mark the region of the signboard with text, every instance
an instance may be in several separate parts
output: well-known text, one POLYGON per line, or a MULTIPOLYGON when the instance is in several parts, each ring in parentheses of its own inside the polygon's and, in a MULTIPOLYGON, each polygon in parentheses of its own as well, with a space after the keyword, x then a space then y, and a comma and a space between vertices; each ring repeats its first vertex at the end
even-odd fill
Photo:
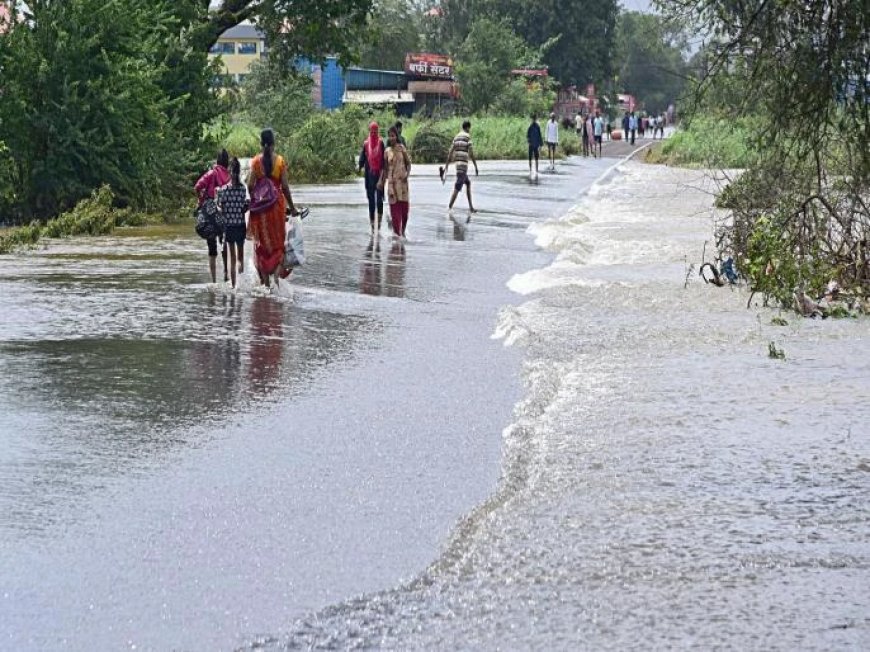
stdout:
POLYGON ((454 68, 452 57, 445 55, 426 53, 407 53, 405 59, 405 72, 410 78, 429 79, 437 79, 448 80, 453 78, 454 68))

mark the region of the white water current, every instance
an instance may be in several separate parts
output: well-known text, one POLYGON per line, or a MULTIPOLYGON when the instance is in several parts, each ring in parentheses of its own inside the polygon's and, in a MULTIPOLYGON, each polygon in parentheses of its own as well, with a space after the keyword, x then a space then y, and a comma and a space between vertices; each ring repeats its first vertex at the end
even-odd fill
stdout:
POLYGON ((525 398, 515 407, 514 422, 504 431, 502 475, 497 492, 459 523, 439 558, 416 579, 403 586, 336 605, 297 622, 288 634, 261 643, 292 648, 481 649, 674 649, 797 650, 870 649, 870 325, 867 320, 805 320, 786 313, 787 327, 771 325, 772 309, 746 308, 747 291, 707 286, 696 276, 704 243, 711 238, 714 183, 703 173, 627 162, 592 188, 568 214, 531 227, 532 234, 556 257, 549 266, 514 276, 508 286, 527 300, 503 311, 495 337, 524 350, 525 398), (769 342, 784 350, 785 360, 768 358, 769 342))

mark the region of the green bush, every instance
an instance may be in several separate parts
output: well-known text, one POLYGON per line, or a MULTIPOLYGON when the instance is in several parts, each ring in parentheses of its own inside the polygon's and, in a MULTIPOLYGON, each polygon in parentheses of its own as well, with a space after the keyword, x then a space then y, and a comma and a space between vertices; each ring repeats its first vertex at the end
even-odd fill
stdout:
POLYGON ((360 134, 362 126, 358 116, 340 111, 333 113, 321 112, 313 115, 290 137, 288 147, 284 155, 290 167, 290 172, 294 180, 305 182, 321 182, 346 178, 354 175, 356 168, 356 157, 362 138, 360 134))
POLYGON ((0 254, 8 254, 19 248, 33 246, 38 242, 42 230, 42 226, 38 221, 34 220, 30 225, 13 228, 5 232, 0 232, 0 254))
POLYGON ((685 167, 725 168, 747 168, 755 159, 754 150, 751 143, 751 118, 728 119, 711 116, 701 116, 694 119, 687 125, 661 144, 659 148, 647 157, 647 161, 685 167))
POLYGON ((228 152, 232 156, 241 158, 252 157, 260 151, 260 130, 255 125, 248 123, 234 123, 230 128, 223 142, 223 146, 228 152))
POLYGON ((444 125, 437 123, 429 123, 418 128, 410 142, 410 149, 412 160, 419 163, 440 163, 445 161, 452 142, 453 135, 446 130, 444 125))

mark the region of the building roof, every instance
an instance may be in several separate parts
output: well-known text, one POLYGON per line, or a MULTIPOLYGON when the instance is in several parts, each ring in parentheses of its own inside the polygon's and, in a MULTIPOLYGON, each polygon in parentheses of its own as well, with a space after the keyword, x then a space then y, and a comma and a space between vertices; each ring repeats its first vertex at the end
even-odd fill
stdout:
POLYGON ((252 39, 261 40, 265 39, 265 33, 253 25, 243 23, 229 29, 224 32, 220 35, 219 40, 224 39, 252 39))
POLYGON ((367 90, 347 90, 343 98, 344 103, 363 104, 383 104, 414 103, 413 95, 407 92, 403 95, 395 91, 367 90))

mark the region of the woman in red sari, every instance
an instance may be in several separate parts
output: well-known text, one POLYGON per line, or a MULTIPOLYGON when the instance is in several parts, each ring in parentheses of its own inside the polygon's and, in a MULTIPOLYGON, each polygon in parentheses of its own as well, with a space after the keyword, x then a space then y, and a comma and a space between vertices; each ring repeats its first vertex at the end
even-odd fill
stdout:
POLYGON ((255 266, 262 282, 265 286, 270 287, 270 276, 273 276, 278 284, 278 275, 284 255, 285 229, 285 213, 288 205, 291 215, 297 215, 289 187, 286 164, 283 158, 274 152, 275 138, 271 129, 266 129, 261 132, 262 153, 253 158, 247 188, 252 191, 257 181, 265 176, 275 185, 277 200, 270 208, 250 216, 248 228, 248 237, 254 241, 255 266))

